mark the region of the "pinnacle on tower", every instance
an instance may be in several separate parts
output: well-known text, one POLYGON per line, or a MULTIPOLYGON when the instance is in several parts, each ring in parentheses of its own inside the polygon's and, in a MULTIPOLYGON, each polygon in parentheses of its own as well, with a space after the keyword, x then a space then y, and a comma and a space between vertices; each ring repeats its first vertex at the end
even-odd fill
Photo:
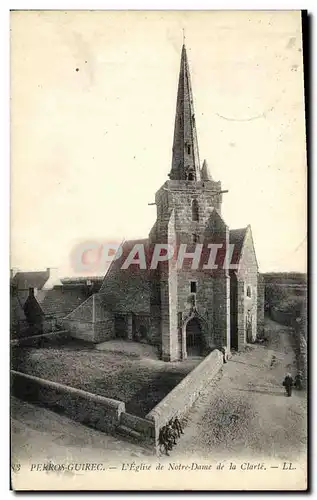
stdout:
POLYGON ((204 160, 203 163, 201 171, 201 180, 207 181, 211 181, 212 180, 212 176, 210 174, 208 165, 206 160, 204 160))
POLYGON ((174 133, 172 163, 172 167, 169 176, 171 180, 181 180, 200 181, 200 167, 199 154, 194 111, 193 99, 188 61, 185 44, 182 49, 178 88, 176 110, 174 133))

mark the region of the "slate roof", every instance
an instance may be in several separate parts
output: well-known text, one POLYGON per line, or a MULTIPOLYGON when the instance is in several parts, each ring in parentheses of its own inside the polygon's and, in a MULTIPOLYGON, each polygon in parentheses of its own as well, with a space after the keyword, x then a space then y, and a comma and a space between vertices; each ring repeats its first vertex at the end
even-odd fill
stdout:
POLYGON ((62 284, 65 285, 84 285, 89 281, 96 284, 103 281, 104 277, 105 276, 82 276, 76 277, 78 276, 74 277, 66 277, 61 279, 62 284))
POLYGON ((107 279, 112 277, 116 273, 121 270, 122 265, 123 265, 134 246, 138 244, 143 244, 145 248, 145 253, 147 262, 146 269, 140 269, 140 266, 131 264, 125 271, 125 274, 131 274, 131 275, 136 273, 140 274, 147 274, 148 264, 148 260, 149 256, 147 251, 148 247, 149 241, 148 239, 138 239, 134 240, 127 240, 122 243, 122 253, 120 257, 112 261, 104 278, 103 284, 100 289, 100 293, 104 292, 107 287, 107 279))
POLYGON ((17 272, 15 276, 11 280, 12 285, 19 290, 27 290, 31 287, 33 288, 42 289, 45 284, 49 278, 49 271, 45 271, 29 272, 17 272))
POLYGON ((24 291, 26 292, 22 292, 11 294, 10 301, 10 319, 11 323, 13 322, 25 320, 26 319, 23 307, 25 303, 28 296, 28 291, 24 291))
POLYGON ((49 290, 39 290, 36 296, 36 299, 45 315, 46 316, 50 316, 62 318, 69 314, 83 302, 87 299, 87 293, 79 287, 73 288, 65 288, 62 286, 57 286, 49 290))
POLYGON ((241 255, 244 241, 248 227, 243 228, 230 230, 229 235, 229 242, 234 245, 231 262, 233 264, 238 264, 240 260, 241 255))
POLYGON ((138 313, 150 311, 150 297, 149 262, 150 256, 148 251, 149 247, 149 243, 148 239, 126 240, 122 245, 122 254, 119 258, 112 261, 105 276, 103 283, 99 291, 104 304, 107 308, 122 312, 130 310, 138 313), (136 244, 143 244, 145 247, 146 265, 146 269, 141 269, 139 265, 135 265, 131 264, 127 269, 122 269, 122 265, 126 260, 131 251, 136 244))

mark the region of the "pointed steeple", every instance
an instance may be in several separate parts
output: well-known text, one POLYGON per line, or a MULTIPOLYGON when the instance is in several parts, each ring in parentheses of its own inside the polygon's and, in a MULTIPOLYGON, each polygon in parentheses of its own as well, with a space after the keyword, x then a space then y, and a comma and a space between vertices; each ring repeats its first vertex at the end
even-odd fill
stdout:
POLYGON ((174 134, 172 162, 172 167, 169 176, 171 180, 187 180, 200 181, 200 169, 199 154, 196 130, 194 107, 189 68, 185 44, 182 48, 180 69, 177 98, 174 134))
POLYGON ((210 174, 208 165, 206 160, 204 160, 203 165, 201 171, 201 180, 208 181, 212 180, 212 178, 210 174))

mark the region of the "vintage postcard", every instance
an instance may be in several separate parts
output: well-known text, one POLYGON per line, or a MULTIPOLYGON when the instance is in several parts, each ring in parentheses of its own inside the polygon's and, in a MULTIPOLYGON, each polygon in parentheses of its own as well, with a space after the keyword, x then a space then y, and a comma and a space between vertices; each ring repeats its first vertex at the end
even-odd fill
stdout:
POLYGON ((11 478, 13 490, 307 490, 307 374, 306 183, 307 175, 303 11, 21 11, 11 11, 11 273, 10 277, 11 409, 11 478))

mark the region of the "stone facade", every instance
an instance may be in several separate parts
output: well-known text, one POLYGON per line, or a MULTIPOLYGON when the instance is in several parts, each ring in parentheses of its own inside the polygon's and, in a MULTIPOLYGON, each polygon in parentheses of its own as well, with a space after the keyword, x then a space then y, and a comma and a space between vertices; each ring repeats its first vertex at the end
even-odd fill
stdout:
POLYGON ((259 337, 262 337, 264 333, 264 320, 265 298, 265 285, 263 276, 259 273, 258 276, 258 282, 257 303, 257 333, 259 337))
POLYGON ((86 328, 92 341, 99 342, 115 337, 146 342, 157 345, 164 361, 177 361, 193 355, 204 356, 216 348, 223 350, 240 349, 245 343, 254 341, 262 320, 262 301, 258 302, 258 268, 250 227, 230 231, 221 214, 223 190, 220 183, 212 180, 206 161, 200 166, 199 152, 192 91, 186 49, 183 45, 177 100, 171 170, 168 179, 156 193, 155 198, 157 217, 147 240, 126 241, 122 245, 122 256, 112 262, 99 292, 66 318, 72 328, 72 335, 78 325, 78 336, 88 335, 82 331, 86 328), (153 270, 149 264, 157 244, 175 249, 172 258, 160 261, 153 270), (124 262, 132 250, 137 256, 144 249, 146 266, 142 267, 134 264, 125 267, 124 262), (210 255, 206 250, 211 242, 220 249, 215 262, 217 269, 205 269, 210 255), (180 263, 181 247, 185 251, 180 263), (230 256, 230 244, 235 248, 230 256), (196 267, 192 265, 195 259, 199 262, 196 267), (235 266, 234 270, 229 268, 229 264, 235 266))

